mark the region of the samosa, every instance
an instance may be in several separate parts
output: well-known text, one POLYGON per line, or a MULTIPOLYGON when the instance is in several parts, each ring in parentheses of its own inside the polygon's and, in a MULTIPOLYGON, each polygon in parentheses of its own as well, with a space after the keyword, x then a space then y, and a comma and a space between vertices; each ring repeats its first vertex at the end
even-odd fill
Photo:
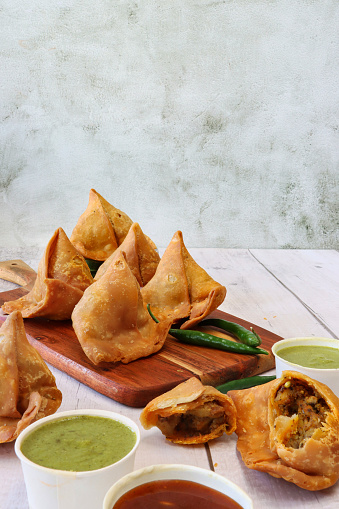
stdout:
POLYGON ((8 314, 15 310, 19 310, 24 318, 41 317, 56 320, 60 320, 69 319, 75 305, 83 295, 83 292, 93 281, 88 265, 82 255, 77 252, 65 233, 62 228, 58 228, 50 240, 40 261, 38 269, 37 276, 34 286, 30 292, 17 300, 5 302, 2 307, 3 311, 8 314))
POLYGON ((122 251, 125 253, 126 261, 141 287, 147 284, 154 275, 160 260, 159 254, 144 234, 138 223, 133 223, 126 237, 121 245, 117 249, 99 268, 94 278, 95 282, 102 277, 113 260, 117 258, 122 251))
POLYGON ((306 490, 314 491, 327 488, 336 483, 339 478, 339 399, 326 385, 298 372, 284 371, 281 377, 268 383, 250 389, 230 391, 228 395, 233 399, 237 410, 237 425, 236 432, 238 436, 237 447, 246 466, 252 469, 266 472, 274 477, 282 478, 306 490))
POLYGON ((73 328, 86 356, 95 364, 103 362, 119 362, 128 363, 141 357, 147 356, 161 349, 165 341, 170 326, 170 322, 155 323, 149 314, 142 299, 138 282, 128 265, 123 252, 108 266, 103 276, 86 289, 83 296, 74 309, 72 316, 73 328))
POLYGON ((218 307, 224 301, 226 294, 226 288, 211 278, 203 268, 198 265, 189 253, 183 241, 182 232, 177 230, 160 261, 155 274, 148 284, 141 289, 142 296, 145 302, 150 304, 153 313, 160 321, 169 320, 175 323, 183 319, 188 319, 181 325, 181 329, 187 329, 195 325, 218 307))
POLYGON ((212 386, 204 386, 199 379, 193 377, 178 385, 171 390, 157 397, 148 403, 141 413, 140 422, 146 430, 156 425, 169 441, 181 444, 192 444, 205 443, 220 436, 224 433, 232 434, 236 427, 236 410, 232 399, 227 395, 220 392, 212 386))
POLYGON ((62 402, 62 395, 56 385, 54 377, 40 355, 27 339, 22 316, 19 311, 13 311, 0 328, 0 443, 7 442, 15 440, 21 431, 31 423, 41 418, 56 412, 62 402))
POLYGON ((89 200, 88 205, 84 213, 80 216, 76 225, 73 230, 70 239, 75 248, 87 259, 99 261, 104 261, 115 251, 125 238, 133 222, 128 215, 116 208, 107 201, 95 190, 91 189, 89 195, 89 200))

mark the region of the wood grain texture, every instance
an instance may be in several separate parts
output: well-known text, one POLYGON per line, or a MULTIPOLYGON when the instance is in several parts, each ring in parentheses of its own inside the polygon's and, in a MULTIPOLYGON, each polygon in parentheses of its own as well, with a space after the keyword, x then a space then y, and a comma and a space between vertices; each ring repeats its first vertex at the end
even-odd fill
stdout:
MULTIPOLYGON (((271 332, 217 309, 211 316, 221 318, 238 323, 247 328, 253 326, 262 339, 262 347, 269 351, 269 355, 241 355, 213 349, 182 344, 169 336, 162 350, 155 354, 127 364, 117 363, 104 363, 99 366, 93 365, 84 353, 76 336, 70 320, 64 321, 56 321, 41 319, 25 319, 25 329, 30 342, 40 353, 44 360, 100 393, 128 406, 143 407, 152 399, 191 377, 196 375, 205 384, 216 386, 230 380, 262 373, 274 367, 274 360, 270 347, 282 338, 271 332)), ((25 294, 25 289, 19 288, 11 291, 0 293, 0 305, 6 301, 16 299, 25 294)), ((225 334, 217 332, 221 336, 231 338, 225 334)))

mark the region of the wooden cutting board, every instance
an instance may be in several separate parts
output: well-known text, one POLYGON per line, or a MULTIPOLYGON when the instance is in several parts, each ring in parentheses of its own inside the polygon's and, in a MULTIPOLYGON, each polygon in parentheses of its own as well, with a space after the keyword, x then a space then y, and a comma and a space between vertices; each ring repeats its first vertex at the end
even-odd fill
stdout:
MULTIPOLYGON (((93 365, 83 352, 72 327, 71 320, 63 321, 55 321, 43 319, 25 319, 25 329, 31 344, 38 350, 45 361, 97 391, 112 399, 131 407, 143 407, 152 399, 191 377, 196 376, 205 384, 216 386, 230 380, 259 374, 273 368, 275 364, 271 348, 274 343, 282 338, 269 331, 216 309, 210 316, 221 318, 235 322, 247 328, 253 326, 262 339, 262 347, 269 351, 269 355, 242 355, 201 347, 182 344, 169 336, 163 348, 156 354, 127 364, 117 363, 107 363, 99 367, 93 365)), ((28 292, 22 288, 0 293, 0 305, 9 300, 15 300, 28 292)), ((0 323, 5 320, 6 316, 0 316, 0 323)), ((217 332, 221 336, 228 337, 227 335, 217 332)))

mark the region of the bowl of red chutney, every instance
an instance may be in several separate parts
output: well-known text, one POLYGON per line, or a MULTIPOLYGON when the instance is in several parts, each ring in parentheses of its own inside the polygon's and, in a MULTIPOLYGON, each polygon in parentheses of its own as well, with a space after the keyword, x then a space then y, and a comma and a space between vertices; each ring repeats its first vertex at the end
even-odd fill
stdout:
POLYGON ((188 509, 206 509, 206 507, 213 507, 213 509, 253 509, 253 502, 247 494, 235 484, 224 477, 210 470, 194 466, 177 464, 167 464, 162 465, 153 465, 128 474, 115 483, 108 491, 104 499, 103 509, 162 509, 166 507, 177 509, 184 507, 188 509))

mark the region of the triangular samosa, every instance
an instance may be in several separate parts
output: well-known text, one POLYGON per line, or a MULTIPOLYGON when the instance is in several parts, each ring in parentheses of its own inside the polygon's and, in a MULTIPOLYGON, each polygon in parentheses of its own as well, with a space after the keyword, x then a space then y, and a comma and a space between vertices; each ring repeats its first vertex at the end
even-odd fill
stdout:
POLYGON ((70 239, 77 250, 86 258, 99 261, 105 261, 117 248, 124 240, 133 222, 126 214, 112 205, 93 189, 91 189, 89 195, 89 203, 84 213, 80 216, 76 225, 73 230, 70 239))
POLYGON ((84 351, 88 358, 95 364, 102 362, 120 362, 127 363, 156 352, 163 346, 170 326, 170 322, 154 323, 143 303, 138 282, 128 265, 122 252, 118 257, 111 263, 102 277, 85 290, 84 295, 74 309, 72 316, 73 328, 84 351))
POLYGON ((141 289, 144 302, 151 305, 152 313, 160 320, 170 320, 174 323, 186 318, 188 319, 181 325, 181 329, 187 329, 195 325, 219 306, 226 297, 226 288, 212 279, 203 268, 196 263, 185 247, 181 231, 177 231, 174 235, 160 261, 155 274, 148 284, 141 289))
POLYGON ((41 317, 57 320, 69 319, 75 305, 83 295, 83 292, 93 281, 88 265, 82 255, 77 252, 65 233, 61 227, 55 231, 46 248, 43 256, 39 264, 36 281, 31 291, 26 295, 14 301, 10 301, 3 304, 2 308, 5 313, 10 313, 15 310, 19 310, 24 318, 41 317))
POLYGON ((41 418, 54 413, 60 406, 63 396, 56 386, 55 379, 40 355, 29 342, 26 336, 22 315, 19 311, 13 311, 0 328, 0 443, 15 440, 21 431, 31 423, 41 418))
POLYGON ((94 279, 96 281, 102 277, 113 260, 123 251, 127 262, 132 272, 141 286, 146 285, 154 275, 160 260, 160 256, 144 234, 138 223, 133 223, 124 241, 117 249, 99 268, 94 279))

